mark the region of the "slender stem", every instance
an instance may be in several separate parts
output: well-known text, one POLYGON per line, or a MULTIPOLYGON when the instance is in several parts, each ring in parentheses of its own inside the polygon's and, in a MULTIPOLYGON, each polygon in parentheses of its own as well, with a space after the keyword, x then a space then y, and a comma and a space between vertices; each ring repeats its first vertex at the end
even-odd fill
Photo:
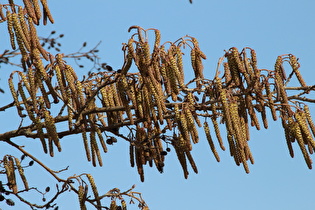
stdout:
POLYGON ((65 182, 66 184, 67 180, 62 179, 57 176, 52 170, 45 165, 39 160, 35 157, 26 151, 27 150, 22 149, 22 147, 9 140, 6 140, 6 142, 20 151, 24 154, 29 157, 37 163, 42 167, 49 173, 59 182, 65 182))

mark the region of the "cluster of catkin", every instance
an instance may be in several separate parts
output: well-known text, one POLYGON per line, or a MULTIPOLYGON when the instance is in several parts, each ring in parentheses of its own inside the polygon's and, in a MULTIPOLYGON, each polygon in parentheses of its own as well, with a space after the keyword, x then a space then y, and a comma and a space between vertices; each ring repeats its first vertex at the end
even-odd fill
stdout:
MULTIPOLYGON (((48 54, 42 47, 39 41, 36 30, 35 24, 39 26, 39 22, 42 17, 42 12, 38 1, 24 0, 25 7, 19 6, 14 4, 13 0, 9 0, 9 4, 0 4, 0 15, 1 21, 6 21, 11 43, 12 49, 19 49, 22 55, 22 62, 25 69, 28 60, 33 59, 39 60, 40 55, 44 57, 47 61, 49 59, 48 54)), ((54 21, 51 14, 47 4, 46 0, 40 0, 43 8, 43 20, 45 25, 48 18, 52 24, 54 21)))
POLYGON ((143 165, 148 163, 151 167, 153 162, 159 171, 163 172, 165 150, 162 143, 165 141, 165 135, 166 131, 174 131, 173 135, 168 137, 169 143, 173 145, 181 165, 183 169, 185 178, 189 177, 186 162, 187 158, 196 174, 197 168, 190 153, 193 143, 198 143, 199 137, 196 127, 196 122, 201 126, 195 111, 195 100, 191 91, 186 91, 183 103, 179 96, 183 94, 183 90, 188 90, 184 77, 182 50, 186 45, 190 47, 191 51, 191 60, 196 80, 196 86, 200 86, 200 82, 203 78, 203 70, 202 59, 207 58, 200 49, 195 38, 187 36, 173 43, 171 42, 160 44, 161 38, 159 30, 155 29, 151 29, 145 30, 138 26, 132 26, 129 31, 135 29, 136 32, 124 47, 125 55, 125 63, 120 73, 121 75, 118 82, 118 90, 123 101, 124 107, 131 107, 126 109, 127 115, 131 124, 135 123, 134 117, 137 120, 134 138, 130 142, 130 154, 131 166, 136 165, 142 181, 144 181, 144 174, 143 165), (128 81, 125 76, 129 70, 132 63, 136 65, 139 71, 136 83, 132 81, 128 81), (155 38, 152 51, 148 39, 148 32, 154 31, 155 38), (135 112, 130 114, 132 106, 135 112), (174 101, 168 105, 169 100, 174 101), (121 95, 127 95, 126 99, 121 95))
MULTIPOLYGON (((7 21, 10 35, 12 48, 16 49, 16 42, 22 55, 22 61, 25 72, 16 71, 12 73, 9 79, 10 88, 18 114, 22 117, 27 117, 33 122, 30 128, 31 136, 40 139, 44 152, 54 156, 54 147, 61 151, 60 137, 81 132, 87 158, 94 166, 103 164, 100 151, 107 152, 103 131, 119 136, 130 142, 130 164, 137 167, 141 180, 144 181, 144 165, 154 166, 162 173, 169 143, 174 148, 186 179, 188 175, 187 161, 195 172, 199 172, 191 154, 193 145, 199 142, 198 127, 203 127, 211 150, 218 162, 220 158, 211 135, 210 126, 207 119, 211 119, 215 134, 221 149, 225 150, 219 128, 220 123, 225 124, 229 149, 237 165, 243 165, 246 172, 250 172, 247 162, 255 163, 248 144, 250 125, 260 129, 259 114, 264 128, 268 128, 266 107, 270 109, 273 120, 277 120, 277 113, 281 116, 290 152, 293 157, 291 143, 297 140, 307 163, 311 168, 311 160, 308 154, 314 151, 314 126, 306 105, 294 103, 288 96, 286 86, 290 79, 295 75, 302 88, 308 88, 299 72, 299 64, 296 57, 290 54, 278 57, 274 70, 258 69, 256 53, 253 49, 245 48, 240 52, 234 47, 225 52, 223 65, 224 73, 220 78, 218 72, 213 80, 204 79, 202 60, 206 58, 195 38, 186 36, 174 42, 161 43, 160 31, 156 29, 145 30, 138 26, 132 26, 128 31, 136 31, 123 47, 124 63, 118 72, 100 72, 91 74, 83 80, 79 80, 73 68, 64 61, 62 54, 52 55, 45 51, 39 42, 35 27, 41 17, 36 1, 24 1, 25 8, 16 6, 12 3, 0 7, 2 21, 7 21), (190 82, 185 81, 183 65, 183 50, 186 46, 189 50, 194 77, 190 82), (57 131, 57 124, 68 120, 67 131, 57 131), (292 73, 287 77, 282 63, 287 61, 292 68, 292 73), (52 112, 53 104, 61 104, 62 106, 57 117, 52 112), (118 129, 125 126, 129 127, 129 134, 120 134, 118 129), (150 32, 154 32, 155 39, 150 43, 148 37, 150 32), (133 63, 137 68, 138 72, 132 72, 131 67, 133 63), (206 119, 202 124, 199 119, 202 115, 206 119), (197 95, 201 95, 202 103, 199 103, 197 95), (3 10, 7 11, 5 16, 3 10)), ((45 1, 41 1, 43 6, 44 22, 46 18, 53 22, 45 1)))
POLYGON ((24 172, 24 170, 19 159, 9 155, 5 155, 3 158, 3 160, 1 161, 5 169, 6 177, 7 177, 8 185, 9 189, 12 190, 13 193, 17 193, 18 191, 17 179, 16 174, 16 169, 23 183, 24 187, 24 189, 28 190, 29 188, 29 186, 26 178, 24 172))
MULTIPOLYGON (((307 105, 299 102, 299 107, 295 101, 290 100, 286 88, 287 84, 294 75, 300 84, 302 89, 307 87, 299 71, 299 64, 295 56, 291 54, 280 56, 276 59, 275 70, 257 69, 257 62, 255 50, 248 48, 244 48, 240 53, 237 48, 233 47, 227 51, 224 57, 227 61, 223 63, 224 70, 224 74, 222 78, 216 76, 214 80, 205 85, 205 94, 203 97, 203 104, 210 104, 207 111, 212 121, 216 135, 222 149, 224 150, 218 126, 217 119, 221 117, 221 122, 225 124, 230 151, 237 165, 242 163, 246 172, 249 172, 247 160, 254 164, 254 160, 247 142, 250 138, 249 133, 249 125, 253 126, 260 130, 260 121, 258 115, 260 115, 264 128, 268 128, 266 108, 270 109, 273 120, 277 120, 277 113, 279 113, 284 128, 289 149, 291 155, 293 158, 293 150, 291 144, 296 138, 309 168, 311 168, 311 160, 308 153, 313 154, 315 130, 307 105), (287 77, 283 65, 284 62, 288 62, 292 69, 292 73, 287 77), (308 152, 305 147, 308 146, 308 152), (250 56, 247 55, 249 50, 250 56)), ((219 160, 217 153, 214 148, 208 127, 207 121, 205 127, 206 134, 215 157, 219 160)), ((307 93, 306 89, 303 93, 307 93)))

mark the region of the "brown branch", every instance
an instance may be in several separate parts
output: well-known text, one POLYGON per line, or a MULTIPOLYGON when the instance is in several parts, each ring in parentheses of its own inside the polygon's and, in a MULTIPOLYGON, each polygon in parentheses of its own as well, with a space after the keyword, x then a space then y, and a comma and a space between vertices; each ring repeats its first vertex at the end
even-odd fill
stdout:
POLYGON ((57 176, 56 173, 45 165, 39 160, 31 154, 26 151, 27 150, 22 149, 22 146, 20 146, 16 144, 10 140, 6 140, 5 142, 14 147, 24 154, 29 157, 37 163, 42 167, 49 173, 59 182, 67 182, 67 180, 62 179, 57 176))

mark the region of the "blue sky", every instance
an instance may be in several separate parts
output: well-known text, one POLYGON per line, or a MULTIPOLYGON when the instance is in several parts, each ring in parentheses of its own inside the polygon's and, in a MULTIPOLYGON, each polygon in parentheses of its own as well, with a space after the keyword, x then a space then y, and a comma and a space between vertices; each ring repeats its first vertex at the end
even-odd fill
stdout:
MULTIPOLYGON (((255 1, 243 0, 194 0, 192 5, 188 0, 160 0, 106 1, 96 0, 86 1, 79 0, 75 1, 50 1, 49 4, 56 23, 38 29, 41 36, 47 36, 53 30, 66 35, 61 41, 64 54, 77 51, 85 40, 90 48, 102 41, 99 48, 102 60, 117 69, 123 64, 122 43, 127 42, 130 35, 127 31, 130 26, 138 25, 144 28, 158 28, 161 32, 163 41, 174 41, 187 34, 199 39, 200 47, 209 58, 205 61, 205 76, 212 78, 219 58, 231 47, 250 47, 256 50, 259 68, 272 69, 278 55, 291 53, 300 58, 301 68, 300 70, 308 85, 315 84, 315 75, 313 62, 315 57, 314 2, 307 0, 276 0, 255 1)), ((154 168, 145 168, 145 182, 141 184, 135 168, 130 168, 127 144, 121 141, 117 144, 109 147, 109 152, 103 155, 104 168, 94 168, 86 164, 84 151, 80 136, 73 136, 62 139, 63 152, 52 158, 42 155, 39 144, 31 140, 20 138, 16 142, 28 141, 28 150, 38 153, 46 164, 56 170, 70 165, 69 171, 64 176, 83 173, 91 173, 95 178, 101 192, 106 192, 115 187, 127 189, 136 183, 136 190, 142 193, 151 210, 197 209, 216 210, 293 210, 298 209, 309 210, 314 209, 313 203, 315 191, 315 171, 307 168, 298 146, 294 144, 295 158, 290 158, 286 145, 283 130, 280 121, 275 122, 269 121, 271 129, 258 131, 251 129, 251 139, 249 143, 256 162, 250 166, 251 174, 246 174, 242 167, 236 166, 228 151, 219 151, 221 162, 216 162, 201 130, 201 142, 194 147, 193 155, 200 173, 195 175, 191 169, 189 179, 185 180, 175 154, 169 153, 166 158, 165 172, 161 174, 154 168)), ((79 209, 76 198, 71 193, 59 199, 60 210, 70 209, 79 209)), ((0 133, 15 127, 20 123, 11 116, 6 122, 0 121, 0 133)), ((41 176, 30 179, 45 185, 48 181, 41 176)), ((7 154, 10 148, 1 144, 1 155, 7 154)), ((189 78, 191 70, 187 55, 186 71, 189 78)), ((76 68, 79 75, 83 75, 89 70, 76 68)), ((315 104, 309 106, 315 119, 315 104)), ((1 84, 5 84, 5 79, 1 76, 1 84)), ((135 204, 128 209, 138 209, 135 204)), ((15 112, 6 112, 7 117, 15 112)), ((1 44, 9 41, 1 39, 1 44)), ((10 96, 2 96, 8 101, 10 96)), ((39 169, 38 174, 46 174, 39 169)), ((6 103, 1 100, 1 106, 6 103)), ((314 93, 310 97, 315 98, 314 93)))

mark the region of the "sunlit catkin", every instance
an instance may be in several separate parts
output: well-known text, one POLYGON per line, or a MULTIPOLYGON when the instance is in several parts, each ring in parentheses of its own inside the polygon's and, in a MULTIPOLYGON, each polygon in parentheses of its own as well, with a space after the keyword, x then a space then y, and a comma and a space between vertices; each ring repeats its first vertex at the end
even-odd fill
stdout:
POLYGON ((299 70, 299 66, 300 66, 299 62, 298 62, 296 57, 294 55, 290 54, 289 56, 290 62, 290 64, 298 80, 302 87, 307 87, 307 86, 299 70))
POLYGON ((94 196, 95 201, 96 199, 97 206, 101 208, 101 204, 98 192, 97 187, 95 183, 94 178, 91 176, 93 175, 87 174, 86 175, 89 181, 92 188, 92 189, 94 196))
POLYGON ((19 173, 21 179, 24 185, 24 187, 27 191, 29 188, 29 187, 26 177, 24 173, 24 169, 22 167, 19 159, 18 158, 14 158, 15 160, 15 164, 19 173))
POLYGON ((309 142, 312 146, 314 149, 315 147, 315 142, 309 129, 306 117, 306 114, 302 111, 296 111, 294 114, 294 116, 296 120, 300 127, 301 131, 303 135, 303 138, 305 143, 309 142))
POLYGON ((220 163, 220 158, 215 148, 215 146, 212 139, 209 126, 207 122, 205 120, 204 125, 204 129, 208 143, 212 152, 214 155, 218 163, 219 161, 220 163))
POLYGON ((37 25, 39 24, 39 20, 38 20, 36 15, 35 12, 32 1, 30 0, 23 0, 27 13, 33 20, 36 25, 37 25))
POLYGON ((55 145, 56 146, 57 146, 59 152, 61 152, 61 147, 58 135, 55 124, 54 119, 50 114, 48 110, 44 110, 45 126, 46 129, 50 137, 53 141, 55 145))
POLYGON ((13 18, 11 13, 7 10, 6 14, 7 22, 7 26, 10 37, 10 41, 12 49, 14 50, 16 49, 15 40, 15 35, 13 29, 13 18))
POLYGON ((86 210, 85 199, 86 199, 85 196, 85 191, 84 186, 80 185, 79 184, 78 191, 78 197, 80 206, 80 210, 86 210))
POLYGON ((23 115, 21 109, 22 109, 19 101, 18 96, 13 83, 13 74, 12 72, 8 80, 9 86, 10 91, 14 100, 15 105, 17 109, 17 111, 20 117, 24 116, 23 115))
POLYGON ((191 138, 194 144, 198 143, 199 141, 199 137, 198 132, 196 128, 193 116, 189 108, 185 108, 184 111, 184 113, 186 117, 187 124, 187 128, 191 136, 191 138))
POLYGON ((18 190, 17 185, 15 173, 15 170, 13 158, 10 156, 5 156, 4 159, 4 164, 5 172, 7 176, 8 183, 9 189, 11 189, 12 190, 14 194, 16 194, 18 190))
MULTIPOLYGON (((91 131, 90 134, 90 142, 92 153, 92 154, 94 153, 96 156, 98 160, 99 165, 101 166, 103 165, 102 160, 98 146, 96 139, 95 131, 91 131)), ((95 168, 96 164, 96 160, 93 159, 94 155, 93 155, 92 156, 92 163, 95 168)))
POLYGON ((183 150, 181 145, 184 140, 183 140, 181 136, 177 137, 176 133, 175 135, 174 133, 173 139, 173 143, 172 143, 175 149, 176 154, 179 161, 183 170, 184 176, 187 180, 189 172, 188 174, 187 164, 185 156, 185 151, 183 150))
POLYGON ((313 136, 314 138, 315 136, 315 126, 313 120, 312 120, 309 108, 307 105, 304 105, 304 109, 306 118, 309 126, 312 132, 313 136))
POLYGON ((291 130, 292 128, 295 136, 295 138, 296 138, 303 155, 306 163, 309 169, 312 169, 312 161, 305 147, 302 133, 300 125, 296 122, 292 122, 294 123, 291 126, 291 130))
POLYGON ((196 174, 198 173, 198 169, 192 156, 190 152, 191 151, 185 151, 185 154, 189 162, 190 163, 193 170, 196 174))
POLYGON ((47 16, 50 22, 53 23, 54 23, 54 20, 49 9, 47 2, 47 0, 40 0, 43 7, 44 12, 47 16))

